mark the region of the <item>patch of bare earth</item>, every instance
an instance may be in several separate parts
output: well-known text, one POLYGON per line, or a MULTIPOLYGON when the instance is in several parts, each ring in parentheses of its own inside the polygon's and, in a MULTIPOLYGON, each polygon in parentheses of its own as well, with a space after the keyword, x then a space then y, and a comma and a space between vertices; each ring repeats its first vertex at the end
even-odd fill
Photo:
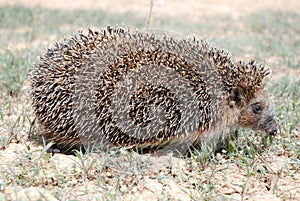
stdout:
POLYGON ((223 195, 225 199, 240 200, 298 200, 300 191, 295 186, 300 180, 299 174, 294 175, 286 171, 286 167, 293 164, 287 164, 288 156, 277 157, 263 156, 263 158, 248 162, 252 163, 250 172, 243 164, 230 163, 227 159, 220 158, 217 164, 212 167, 208 166, 203 169, 199 164, 191 164, 187 161, 169 156, 160 156, 160 157, 149 155, 130 154, 134 161, 139 161, 144 170, 139 174, 131 170, 136 166, 131 164, 133 162, 126 159, 129 153, 124 153, 119 155, 115 155, 111 161, 117 161, 117 164, 111 163, 103 163, 104 154, 94 154, 82 160, 77 157, 58 154, 51 156, 42 152, 42 147, 29 143, 32 158, 27 159, 21 156, 29 152, 28 148, 21 144, 11 143, 5 150, 1 151, 1 163, 2 171, 9 171, 13 169, 15 177, 20 177, 25 166, 27 172, 24 176, 26 181, 30 180, 30 183, 26 183, 18 186, 7 186, 2 192, 6 195, 9 200, 36 200, 40 199, 51 200, 58 200, 52 195, 56 188, 61 188, 68 192, 63 196, 68 196, 69 199, 90 200, 95 200, 100 197, 104 198, 108 195, 107 191, 119 191, 123 200, 157 200, 163 197, 176 200, 197 200, 201 198, 201 193, 200 189, 206 189, 213 184, 214 188, 212 192, 212 197, 223 195), (88 165, 93 161, 93 167, 85 172, 82 164, 88 165), (263 171, 267 172, 263 177, 257 173, 263 171), (35 166, 40 168, 38 175, 35 171, 35 166), (37 174, 31 179, 30 174, 37 174), (268 165, 265 167, 266 161, 268 165), (274 189, 277 193, 274 194, 274 189), (198 169, 199 171, 193 172, 198 169))

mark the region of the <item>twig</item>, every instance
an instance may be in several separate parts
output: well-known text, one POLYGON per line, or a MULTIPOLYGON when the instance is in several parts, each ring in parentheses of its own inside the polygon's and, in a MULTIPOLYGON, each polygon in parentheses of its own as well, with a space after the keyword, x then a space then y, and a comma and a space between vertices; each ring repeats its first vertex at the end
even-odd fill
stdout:
POLYGON ((155 0, 151 0, 151 2, 149 14, 148 18, 147 27, 148 29, 150 26, 151 17, 152 13, 152 10, 154 2, 153 1, 155 0))

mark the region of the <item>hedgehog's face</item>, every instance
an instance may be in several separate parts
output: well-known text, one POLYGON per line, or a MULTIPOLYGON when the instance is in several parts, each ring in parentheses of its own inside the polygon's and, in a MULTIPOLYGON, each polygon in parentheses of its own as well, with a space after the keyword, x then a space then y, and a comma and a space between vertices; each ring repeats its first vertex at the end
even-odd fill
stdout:
POLYGON ((272 135, 275 135, 278 131, 278 124, 276 118, 275 106, 274 105, 273 100, 270 96, 267 91, 263 89, 259 89, 259 90, 255 92, 254 98, 251 99, 246 105, 241 108, 241 111, 239 119, 239 124, 240 126, 250 128, 256 130, 260 130, 272 135))

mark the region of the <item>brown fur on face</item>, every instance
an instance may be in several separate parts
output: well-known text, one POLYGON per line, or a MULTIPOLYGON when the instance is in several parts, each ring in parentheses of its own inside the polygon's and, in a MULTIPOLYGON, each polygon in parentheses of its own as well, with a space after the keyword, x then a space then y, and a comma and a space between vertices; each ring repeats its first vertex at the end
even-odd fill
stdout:
POLYGON ((253 97, 248 100, 244 99, 240 100, 244 103, 241 110, 239 120, 239 126, 247 128, 250 128, 254 130, 260 130, 273 135, 277 133, 278 131, 278 124, 276 118, 276 113, 274 104, 272 99, 266 90, 262 89, 258 89, 253 95, 253 97))

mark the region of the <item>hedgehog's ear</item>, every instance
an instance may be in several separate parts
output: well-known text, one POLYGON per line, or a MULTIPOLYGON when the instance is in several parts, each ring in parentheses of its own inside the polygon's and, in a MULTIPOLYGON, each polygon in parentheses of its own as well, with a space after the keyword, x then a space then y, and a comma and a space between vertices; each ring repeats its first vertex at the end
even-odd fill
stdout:
POLYGON ((229 100, 230 100, 230 104, 229 102, 230 107, 235 107, 233 106, 241 107, 242 105, 242 103, 244 91, 241 87, 234 87, 231 92, 229 100))

